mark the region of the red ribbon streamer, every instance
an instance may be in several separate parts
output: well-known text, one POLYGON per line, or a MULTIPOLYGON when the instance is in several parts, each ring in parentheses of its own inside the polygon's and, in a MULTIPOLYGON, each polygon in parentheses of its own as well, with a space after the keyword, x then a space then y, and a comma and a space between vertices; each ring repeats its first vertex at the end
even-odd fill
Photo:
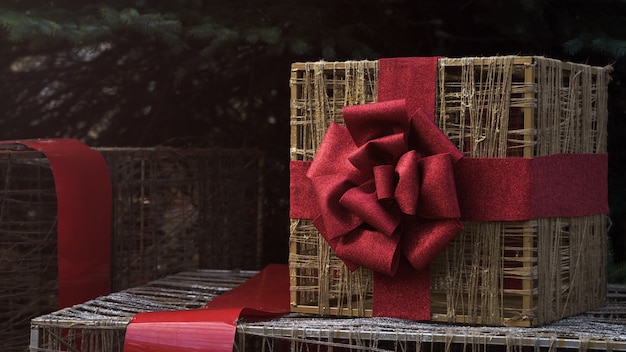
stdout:
POLYGON ((289 297, 289 270, 287 266, 274 264, 268 266, 259 273, 241 285, 217 297, 208 303, 202 309, 182 311, 138 313, 127 327, 124 346, 124 352, 232 352, 237 322, 240 318, 253 319, 265 318, 283 315, 289 313, 290 309, 289 297))
POLYGON ((35 140, 3 141, 2 144, 21 144, 43 153, 50 162, 55 184, 57 199, 58 259, 58 302, 61 309, 110 293, 110 245, 112 193, 108 168, 102 155, 79 141, 72 139, 41 139, 35 140))

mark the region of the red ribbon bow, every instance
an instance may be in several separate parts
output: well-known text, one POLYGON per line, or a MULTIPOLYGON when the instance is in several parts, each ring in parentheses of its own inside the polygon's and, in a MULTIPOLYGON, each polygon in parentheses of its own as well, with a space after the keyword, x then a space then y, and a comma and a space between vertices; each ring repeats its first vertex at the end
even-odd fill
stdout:
POLYGON ((454 164, 463 156, 458 150, 420 109, 409 117, 404 99, 343 108, 343 114, 346 126, 331 124, 307 174, 317 195, 321 214, 312 222, 351 271, 361 266, 392 276, 396 273, 402 254, 417 271, 426 268, 434 258, 462 229, 454 179, 454 164))
MULTIPOLYGON (((409 116, 404 99, 349 107, 342 109, 346 127, 335 124, 330 126, 307 173, 317 197, 320 213, 312 222, 351 271, 360 266, 371 269, 376 273, 395 276, 404 256, 416 271, 427 270, 430 263, 463 228, 454 179, 454 164, 464 156, 458 150, 420 109, 409 116)), ((382 315, 386 313, 377 313, 375 302, 374 315, 382 315)), ((390 288, 382 288, 380 292, 389 292, 390 288)), ((374 289, 378 289, 375 274, 374 289)), ((426 317, 429 313, 422 313, 418 317, 426 317)), ((419 285, 427 286, 426 279, 419 285)))

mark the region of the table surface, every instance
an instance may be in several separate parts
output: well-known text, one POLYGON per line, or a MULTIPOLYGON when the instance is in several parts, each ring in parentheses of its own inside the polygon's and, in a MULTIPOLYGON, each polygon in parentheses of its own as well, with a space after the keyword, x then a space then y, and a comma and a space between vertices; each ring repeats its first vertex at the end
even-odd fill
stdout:
POLYGON ((609 285, 606 306, 575 316, 569 317, 541 327, 495 327, 458 325, 434 323, 423 323, 384 318, 319 318, 294 314, 278 319, 260 322, 240 322, 238 329, 240 337, 253 336, 267 340, 287 340, 309 346, 316 345, 340 347, 368 347, 364 350, 403 350, 416 343, 435 343, 480 346, 484 348, 490 346, 556 348, 578 350, 603 350, 626 351, 626 285, 609 285))

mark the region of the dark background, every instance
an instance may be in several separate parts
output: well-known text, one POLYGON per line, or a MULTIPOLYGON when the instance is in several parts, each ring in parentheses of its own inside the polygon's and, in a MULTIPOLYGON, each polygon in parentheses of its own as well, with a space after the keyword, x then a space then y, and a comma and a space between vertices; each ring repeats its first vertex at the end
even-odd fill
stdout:
POLYGON ((288 228, 289 71, 292 61, 371 59, 400 56, 442 56, 539 55, 600 66, 614 65, 610 89, 609 154, 609 191, 611 214, 610 280, 626 281, 626 199, 625 100, 626 48, 626 1, 614 0, 581 1, 565 0, 461 0, 457 1, 365 0, 354 1, 246 0, 212 1, 190 0, 65 1, 9 0, 0 3, 0 139, 74 137, 92 146, 150 146, 239 147, 263 149, 268 157, 265 208, 265 263, 287 261, 288 228))

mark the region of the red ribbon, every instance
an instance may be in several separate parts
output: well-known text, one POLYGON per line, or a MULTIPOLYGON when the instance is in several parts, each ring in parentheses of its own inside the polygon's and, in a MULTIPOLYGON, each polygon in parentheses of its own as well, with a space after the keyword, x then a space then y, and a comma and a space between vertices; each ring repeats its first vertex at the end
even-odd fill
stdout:
POLYGON ((201 309, 184 311, 154 312, 137 314, 127 327, 124 344, 124 352, 232 352, 237 322, 240 318, 253 319, 265 318, 283 315, 289 313, 290 308, 289 297, 289 268, 285 265, 269 265, 259 273, 241 285, 217 297, 208 303, 201 309))
MULTIPOLYGON (((455 163, 455 181, 462 221, 524 221, 540 218, 585 216, 608 213, 608 154, 555 154, 531 158, 464 158, 455 163)), ((316 193, 306 175, 312 163, 293 160, 290 165, 291 180, 290 191, 290 218, 313 219, 319 215, 316 193)))
POLYGON ((108 168, 102 155, 79 141, 72 139, 42 139, 38 140, 4 141, 1 144, 21 144, 42 152, 50 162, 55 184, 57 198, 58 244, 57 256, 58 264, 58 301, 60 309, 84 302, 109 293, 110 287, 110 244, 112 193, 108 168))

